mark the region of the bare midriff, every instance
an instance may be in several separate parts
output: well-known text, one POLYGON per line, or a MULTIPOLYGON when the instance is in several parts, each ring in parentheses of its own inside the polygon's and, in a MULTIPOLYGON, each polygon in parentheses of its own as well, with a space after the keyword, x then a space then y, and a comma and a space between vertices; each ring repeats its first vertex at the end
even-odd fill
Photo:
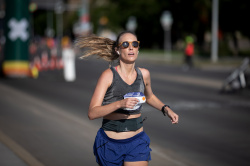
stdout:
MULTIPOLYGON (((141 128, 135 131, 121 132, 110 131, 106 131, 104 132, 108 135, 107 136, 113 139, 126 139, 134 136, 143 131, 143 127, 141 127, 141 128)), ((137 114, 131 115, 116 113, 112 113, 104 117, 104 119, 114 120, 127 119, 137 118, 141 116, 141 114, 137 114)))

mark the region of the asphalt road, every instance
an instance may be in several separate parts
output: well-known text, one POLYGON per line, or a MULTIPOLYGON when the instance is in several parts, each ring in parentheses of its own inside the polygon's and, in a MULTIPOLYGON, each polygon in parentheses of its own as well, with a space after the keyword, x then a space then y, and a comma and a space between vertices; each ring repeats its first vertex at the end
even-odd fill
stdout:
MULTIPOLYGON (((149 165, 160 166, 221 166, 250 165, 250 110, 250 92, 245 90, 232 94, 222 94, 218 93, 224 79, 230 74, 231 70, 210 70, 196 69, 186 72, 182 71, 181 67, 167 65, 140 60, 136 65, 149 69, 151 73, 153 91, 163 102, 169 104, 174 111, 181 117, 178 125, 172 125, 169 119, 160 112, 144 104, 143 117, 148 117, 144 124, 144 129, 151 138, 152 158, 149 165)), ((41 71, 39 79, 0 79, 0 139, 3 145, 9 148, 29 165, 38 166, 69 166, 96 165, 92 150, 95 135, 101 124, 101 119, 90 121, 87 117, 88 105, 96 83, 99 76, 104 69, 109 66, 106 62, 91 59, 87 61, 77 61, 77 80, 73 82, 65 82, 61 71, 41 71)))

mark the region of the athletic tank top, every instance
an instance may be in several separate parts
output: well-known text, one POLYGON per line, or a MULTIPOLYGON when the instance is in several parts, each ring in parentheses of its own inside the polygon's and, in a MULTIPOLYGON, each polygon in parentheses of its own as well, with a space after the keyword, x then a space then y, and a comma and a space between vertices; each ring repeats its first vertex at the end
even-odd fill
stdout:
MULTIPOLYGON (((110 68, 113 73, 113 80, 111 86, 108 88, 106 93, 104 97, 102 105, 106 105, 112 103, 116 101, 122 100, 124 95, 130 92, 140 92, 144 93, 145 86, 142 74, 140 70, 136 67, 135 69, 137 73, 137 76, 135 81, 130 85, 129 85, 125 82, 122 79, 118 73, 114 68, 115 67, 110 67, 110 68)), ((142 107, 142 105, 139 109, 135 110, 127 110, 119 109, 115 111, 115 113, 132 114, 137 114, 141 113, 142 107)))

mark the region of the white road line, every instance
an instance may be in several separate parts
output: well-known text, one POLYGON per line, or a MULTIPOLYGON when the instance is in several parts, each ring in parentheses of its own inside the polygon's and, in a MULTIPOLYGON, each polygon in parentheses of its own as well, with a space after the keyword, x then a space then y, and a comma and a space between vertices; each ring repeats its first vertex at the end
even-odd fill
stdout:
POLYGON ((26 163, 31 166, 44 166, 44 165, 29 153, 29 152, 19 145, 13 140, 2 132, 1 130, 0 132, 0 141, 4 144, 10 149, 26 163))
MULTIPOLYGON (((12 95, 11 94, 17 98, 24 99, 31 103, 43 109, 35 110, 31 108, 26 110, 32 111, 32 113, 40 114, 44 114, 45 111, 50 112, 62 117, 63 118, 74 122, 81 125, 85 128, 87 128, 91 131, 96 134, 96 132, 97 126, 95 126, 87 121, 85 121, 81 118, 69 112, 63 108, 59 107, 42 100, 30 95, 26 93, 8 86, 0 83, 0 90, 2 90, 9 91, 5 93, 12 95)), ((90 133, 85 133, 86 137, 90 139, 90 133)))

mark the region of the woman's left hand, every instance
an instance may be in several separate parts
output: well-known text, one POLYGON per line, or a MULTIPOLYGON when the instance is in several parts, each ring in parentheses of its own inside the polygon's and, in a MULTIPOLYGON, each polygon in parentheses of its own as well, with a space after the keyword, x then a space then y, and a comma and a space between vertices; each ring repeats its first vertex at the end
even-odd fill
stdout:
POLYGON ((168 116, 171 120, 172 124, 177 124, 179 120, 179 116, 170 109, 168 109, 167 114, 168 116))

